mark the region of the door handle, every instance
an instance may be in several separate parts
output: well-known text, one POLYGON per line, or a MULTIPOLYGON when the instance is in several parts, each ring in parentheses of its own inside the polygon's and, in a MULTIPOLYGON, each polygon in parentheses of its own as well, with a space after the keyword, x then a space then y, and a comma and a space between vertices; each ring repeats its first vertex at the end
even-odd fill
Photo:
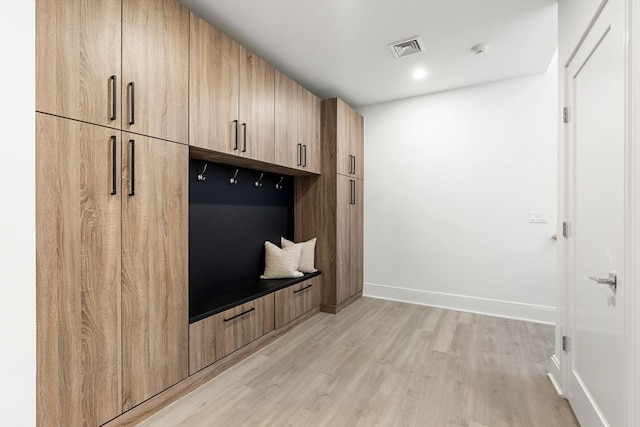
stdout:
POLYGON ((610 273, 608 278, 599 278, 592 276, 589 277, 589 279, 594 281, 600 284, 604 284, 609 285, 609 286, 613 292, 616 292, 617 288, 617 274, 614 272, 610 273))

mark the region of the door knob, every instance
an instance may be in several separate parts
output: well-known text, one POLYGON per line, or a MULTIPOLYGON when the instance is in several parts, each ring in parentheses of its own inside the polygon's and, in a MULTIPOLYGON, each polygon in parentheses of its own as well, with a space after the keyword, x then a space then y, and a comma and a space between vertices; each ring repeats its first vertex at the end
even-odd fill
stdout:
POLYGON ((592 276, 589 277, 589 279, 594 281, 600 284, 604 284, 609 285, 609 286, 613 292, 616 292, 617 288, 617 274, 614 272, 610 273, 608 278, 599 278, 592 276))

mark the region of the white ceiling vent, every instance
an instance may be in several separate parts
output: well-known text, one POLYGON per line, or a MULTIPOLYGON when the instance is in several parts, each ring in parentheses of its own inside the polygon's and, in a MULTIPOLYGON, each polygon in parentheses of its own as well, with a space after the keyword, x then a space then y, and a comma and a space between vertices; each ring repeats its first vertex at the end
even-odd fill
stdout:
POLYGON ((396 58, 404 57, 419 53, 424 51, 423 44, 419 36, 393 43, 388 46, 396 58))

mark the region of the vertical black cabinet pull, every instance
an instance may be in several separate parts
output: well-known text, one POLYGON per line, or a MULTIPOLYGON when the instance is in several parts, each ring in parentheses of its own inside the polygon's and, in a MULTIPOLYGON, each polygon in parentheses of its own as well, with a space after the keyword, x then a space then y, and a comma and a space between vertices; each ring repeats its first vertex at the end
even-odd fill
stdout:
POLYGON ((238 132, 239 128, 238 124, 238 120, 234 120, 235 128, 235 141, 233 150, 236 151, 238 150, 238 132))
POLYGON ((354 180, 350 180, 350 203, 351 205, 355 205, 356 203, 356 181, 354 180))
POLYGON ((303 159, 304 158, 302 166, 305 167, 307 166, 307 148, 306 143, 304 146, 303 144, 304 155, 303 159))
POLYGON ((135 91, 134 82, 130 82, 128 85, 129 97, 129 112, 130 110, 129 124, 131 125, 135 124, 135 91))
POLYGON ((112 75, 109 80, 110 80, 111 86, 111 94, 112 96, 111 109, 110 121, 116 120, 117 116, 117 111, 116 113, 117 105, 117 79, 116 75, 112 75))
POLYGON ((247 150, 247 127, 246 123, 244 123, 242 124, 243 128, 243 147, 242 152, 246 152, 247 150))
POLYGON ((112 188, 111 195, 116 195, 117 193, 117 136, 111 136, 112 148, 112 188))
POLYGON ((134 196, 135 182, 135 140, 131 140, 129 141, 130 147, 130 157, 131 155, 130 163, 131 167, 130 172, 130 187, 129 196, 134 196))
POLYGON ((298 160, 297 162, 297 166, 302 166, 302 145, 303 144, 299 143, 297 145, 297 156, 298 160))
POLYGON ((352 172, 355 176, 356 172, 356 156, 354 156, 356 155, 352 156, 353 168, 353 172, 352 172))

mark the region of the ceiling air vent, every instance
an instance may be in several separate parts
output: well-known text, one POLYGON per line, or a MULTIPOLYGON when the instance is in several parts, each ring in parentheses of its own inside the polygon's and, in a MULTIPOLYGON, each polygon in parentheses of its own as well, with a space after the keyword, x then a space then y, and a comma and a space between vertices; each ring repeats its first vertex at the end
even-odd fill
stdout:
POLYGON ((402 41, 393 43, 388 46, 396 58, 400 58, 419 53, 424 51, 423 44, 419 36, 402 41))

